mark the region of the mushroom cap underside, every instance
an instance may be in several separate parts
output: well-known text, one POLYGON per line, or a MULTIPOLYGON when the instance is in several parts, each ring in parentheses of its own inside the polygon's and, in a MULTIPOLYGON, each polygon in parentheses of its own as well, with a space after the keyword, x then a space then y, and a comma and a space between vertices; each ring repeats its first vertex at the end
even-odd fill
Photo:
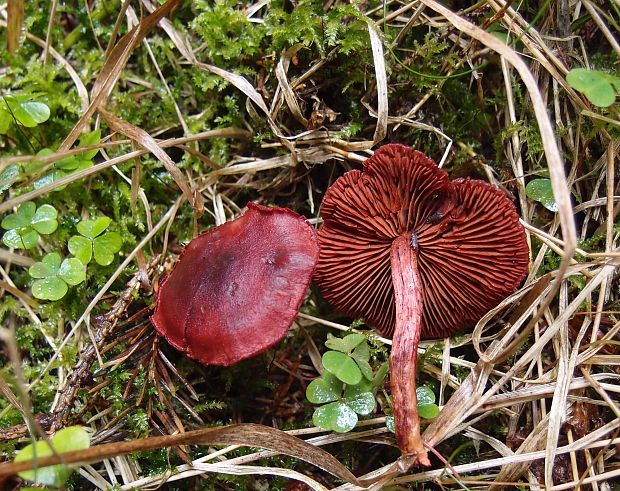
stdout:
POLYGON ((227 366, 265 351, 283 338, 296 316, 308 287, 318 256, 318 245, 315 231, 304 218, 287 209, 266 207, 250 203, 247 211, 244 215, 198 236, 189 243, 176 265, 159 290, 155 312, 151 319, 157 331, 166 338, 171 345, 205 364, 227 366))
POLYGON ((392 336, 395 320, 394 295, 392 284, 390 252, 392 241, 398 236, 407 235, 418 250, 418 263, 423 296, 422 338, 446 337, 473 325, 490 309, 515 290, 525 277, 529 261, 529 252, 524 232, 513 204, 501 190, 483 181, 468 179, 449 180, 447 174, 421 153, 403 145, 389 144, 381 147, 365 162, 363 171, 350 171, 338 179, 328 190, 322 204, 323 224, 319 231, 321 255, 313 276, 327 301, 340 311, 354 317, 362 317, 386 336, 392 336))

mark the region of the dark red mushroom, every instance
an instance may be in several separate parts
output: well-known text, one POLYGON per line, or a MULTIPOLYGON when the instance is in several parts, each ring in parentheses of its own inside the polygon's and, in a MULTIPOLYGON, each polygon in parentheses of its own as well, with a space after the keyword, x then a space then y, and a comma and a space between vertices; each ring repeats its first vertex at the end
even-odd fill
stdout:
POLYGON ((365 162, 363 171, 353 170, 340 177, 328 190, 323 200, 321 212, 324 222, 319 231, 320 256, 314 277, 327 301, 340 311, 353 317, 362 317, 384 335, 392 337, 390 374, 397 442, 409 461, 430 465, 420 434, 415 381, 419 339, 450 336, 460 329, 473 326, 484 314, 517 288, 527 273, 529 254, 524 231, 512 202, 498 189, 483 181, 466 179, 449 181, 447 174, 423 154, 403 145, 389 144, 381 147, 365 162))
POLYGON ((266 207, 250 203, 244 215, 211 230, 193 239, 182 254, 170 275, 163 283, 158 293, 155 312, 151 319, 157 331, 166 338, 171 345, 204 364, 228 366, 241 360, 261 353, 282 339, 296 316, 308 287, 318 256, 318 244, 314 230, 304 218, 287 209, 266 207))

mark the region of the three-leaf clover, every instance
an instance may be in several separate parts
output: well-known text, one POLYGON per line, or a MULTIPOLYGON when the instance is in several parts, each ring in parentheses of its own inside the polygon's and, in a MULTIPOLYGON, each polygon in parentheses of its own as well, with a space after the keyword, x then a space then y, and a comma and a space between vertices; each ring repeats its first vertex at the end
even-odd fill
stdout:
POLYGON ((323 429, 339 432, 347 432, 354 428, 358 420, 358 415, 368 415, 374 410, 376 403, 374 393, 383 383, 388 367, 387 363, 382 364, 375 374, 369 364, 370 356, 370 350, 366 337, 360 334, 354 333, 341 338, 330 336, 325 345, 331 349, 323 354, 322 361, 325 371, 321 376, 310 383, 306 392, 307 399, 313 404, 325 404, 315 409, 313 416, 313 421, 315 425, 323 429))
POLYGON ((121 235, 117 232, 110 232, 104 233, 112 221, 110 218, 104 216, 91 220, 84 220, 78 223, 76 229, 82 235, 71 237, 68 242, 68 248, 71 253, 85 265, 89 263, 93 257, 97 263, 103 266, 109 265, 113 260, 115 255, 120 249, 122 245, 122 240, 121 235))
MULTIPOLYGON (((416 388, 416 393, 418 401, 418 413, 420 418, 425 419, 433 419, 438 415, 440 411, 439 407, 435 403, 435 395, 430 387, 424 385, 416 388)), ((394 416, 386 416, 386 426, 391 432, 395 432, 394 420, 394 416)))
POLYGON ((56 209, 52 205, 45 204, 37 208, 34 202, 25 202, 19 206, 15 213, 9 215, 4 218, 1 223, 2 228, 7 230, 3 237, 3 242, 7 247, 16 248, 30 249, 35 247, 40 234, 45 235, 53 233, 58 226, 56 209))
POLYGON ((29 273, 31 277, 36 279, 33 284, 32 289, 33 296, 39 299, 55 301, 64 297, 68 290, 69 285, 74 286, 84 281, 86 276, 84 264, 78 259, 74 258, 69 258, 62 261, 60 255, 56 252, 52 252, 43 257, 42 262, 37 262, 29 268, 29 273))
POLYGON ((358 415, 366 415, 371 413, 375 406, 375 399, 370 382, 366 381, 353 385, 344 386, 343 382, 326 370, 321 376, 310 383, 306 392, 307 399, 311 402, 317 404, 325 404, 315 410, 313 417, 314 424, 323 429, 342 433, 347 432, 354 428, 358 420, 358 415))
POLYGON ((576 90, 583 93, 593 105, 600 107, 609 107, 615 102, 616 92, 620 92, 620 78, 614 76, 600 71, 581 68, 575 68, 568 73, 566 79, 569 84, 576 90))
MULTIPOLYGON (((88 449, 90 445, 90 438, 85 429, 79 426, 72 426, 60 430, 51 438, 50 442, 44 440, 40 440, 23 448, 16 457, 14 462, 22 462, 39 458, 53 455, 51 444, 57 453, 88 449)), ((56 465, 19 472, 19 476, 23 479, 46 485, 58 487, 63 486, 71 474, 72 470, 65 465, 60 464, 56 465)))
POLYGON ((347 335, 343 338, 329 337, 325 343, 326 347, 331 348, 322 357, 323 367, 330 372, 343 382, 347 384, 353 385, 358 383, 362 380, 362 376, 369 380, 373 377, 372 370, 368 362, 370 355, 369 348, 365 336, 355 333, 347 335))
MULTIPOLYGON (((53 168, 48 172, 34 182, 34 188, 37 189, 61 179, 69 174, 89 168, 93 166, 93 159, 100 150, 94 149, 69 156, 54 163, 53 168)), ((80 138, 78 147, 86 146, 96 144, 100 142, 101 134, 101 130, 96 130, 84 135, 80 138)), ((32 162, 24 166, 25 170, 29 172, 36 172, 42 165, 38 162, 32 162)), ((53 149, 45 148, 37 152, 37 156, 44 157, 53 154, 53 149)), ((67 186, 60 186, 54 190, 58 192, 67 186)))

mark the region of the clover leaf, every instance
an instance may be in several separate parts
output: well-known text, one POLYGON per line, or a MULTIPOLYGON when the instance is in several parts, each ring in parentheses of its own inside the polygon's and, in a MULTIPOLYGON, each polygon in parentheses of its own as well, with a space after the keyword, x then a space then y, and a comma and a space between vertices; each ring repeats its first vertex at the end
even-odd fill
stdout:
POLYGON ((376 403, 374 395, 369 389, 368 384, 348 385, 343 393, 343 383, 333 375, 325 371, 322 376, 316 379, 308 386, 306 394, 309 401, 315 403, 329 403, 314 410, 313 421, 315 425, 323 429, 342 433, 347 432, 354 428, 358 420, 358 415, 366 415, 371 413, 375 407, 376 403))
POLYGON ((433 419, 438 416, 440 410, 437 405, 433 403, 433 404, 418 405, 418 413, 420 418, 425 419, 433 419))
POLYGON ((615 103, 616 93, 620 88, 620 79, 612 75, 599 71, 580 68, 575 68, 568 73, 566 79, 569 84, 576 90, 583 93, 593 105, 600 107, 608 107, 615 103))
POLYGON ((62 261, 60 255, 56 252, 52 252, 43 257, 42 261, 34 263, 29 269, 30 276, 35 279, 32 288, 33 296, 38 299, 55 301, 64 297, 68 290, 68 287, 77 285, 85 280, 85 266, 79 259, 73 258, 69 258, 62 261))
POLYGON ((373 376, 373 372, 371 367, 369 363, 370 355, 370 350, 367 342, 364 342, 355 347, 355 348, 351 354, 352 359, 355 361, 363 375, 367 380, 372 380, 373 376))
MULTIPOLYGON (((34 181, 33 186, 37 189, 61 179, 70 174, 84 170, 93 166, 93 159, 100 150, 94 149, 72 155, 57 161, 53 165, 52 169, 38 179, 34 181)), ((101 132, 100 130, 96 130, 84 135, 80 138, 78 147, 99 143, 101 132)), ((24 165, 24 170, 29 173, 37 172, 44 164, 35 160, 24 165)), ((44 157, 54 154, 53 150, 49 148, 44 148, 37 153, 37 157, 44 157)), ((54 191, 59 191, 64 189, 67 185, 63 185, 54 189, 54 191)))
POLYGON ((375 409, 376 403, 375 397, 371 389, 371 386, 367 383, 363 382, 359 384, 347 386, 344 393, 344 402, 359 415, 368 415, 375 409))
POLYGON ((39 124, 48 120, 50 116, 50 109, 46 104, 33 100, 31 96, 23 95, 7 95, 2 96, 2 103, 0 103, 0 134, 4 134, 8 132, 10 123, 14 121, 18 124, 30 128, 35 127, 39 124))
POLYGON ((18 122, 20 124, 26 127, 35 127, 39 124, 48 120, 50 116, 50 109, 46 104, 35 101, 26 101, 17 103, 13 110, 13 114, 18 122))
POLYGON ((343 338, 339 338, 328 335, 328 339, 325 343, 325 346, 332 350, 339 351, 345 353, 349 353, 359 345, 366 339, 363 335, 355 333, 347 335, 343 338))
POLYGON ((317 426, 325 430, 330 430, 342 433, 348 432, 354 428, 358 421, 357 413, 346 404, 342 402, 334 402, 317 408, 313 415, 313 423, 317 426))
MULTIPOLYGON (((49 456, 53 455, 52 446, 57 453, 86 449, 90 447, 90 439, 89 435, 84 428, 77 426, 72 426, 60 430, 51 438, 50 442, 43 440, 38 441, 23 448, 15 458, 15 462, 22 462, 30 460, 36 461, 37 458, 49 456)), ((71 474, 72 470, 65 465, 60 464, 56 465, 19 472, 19 476, 23 479, 46 485, 58 487, 63 486, 71 474)))
POLYGON ((102 266, 106 266, 112 263, 114 256, 120 249, 122 245, 122 238, 118 232, 110 232, 104 233, 111 223, 112 219, 102 216, 92 220, 84 220, 78 223, 77 230, 81 235, 71 237, 68 242, 68 248, 71 253, 84 264, 88 264, 94 256, 96 262, 102 266))
MULTIPOLYGON (((100 150, 95 149, 69 156, 56 162, 51 170, 34 182, 34 188, 38 189, 53 182, 57 181, 70 174, 84 170, 93 166, 93 159, 100 150)), ((96 130, 84 135, 80 138, 78 147, 93 145, 100 142, 101 130, 96 130)), ((45 148, 37 152, 37 156, 41 157, 53 154, 53 149, 45 148)), ((37 162, 32 162, 25 168, 32 172, 37 170, 41 164, 37 162)), ((65 188, 65 186, 56 187, 55 191, 59 191, 65 188)))
POLYGON ((321 377, 318 377, 309 384, 306 391, 306 397, 311 403, 320 404, 335 401, 342 395, 343 383, 329 372, 324 372, 321 377))
POLYGON ((420 417, 424 419, 434 419, 439 413, 439 407, 435 403, 436 398, 434 393, 429 386, 424 385, 416 388, 416 392, 418 403, 418 412, 420 417))
POLYGON ((553 192, 550 179, 532 179, 526 186, 526 195, 532 200, 540 202, 544 207, 553 212, 558 212, 558 207, 553 192))
POLYGON ((309 402, 324 405, 315 409, 313 416, 313 421, 315 425, 323 429, 339 432, 348 432, 357 425, 359 415, 367 415, 374 411, 376 405, 375 394, 383 384, 388 368, 388 362, 380 364, 375 374, 369 362, 371 357, 371 350, 367 339, 364 335, 353 333, 340 338, 329 335, 325 344, 330 350, 323 354, 322 363, 325 369, 321 376, 311 382, 307 387, 306 396, 309 402))
POLYGON ((19 167, 15 164, 11 164, 3 169, 0 173, 0 192, 6 191, 19 176, 19 167))
MULTIPOLYGON (((435 395, 430 387, 425 385, 416 388, 416 393, 418 401, 418 414, 421 419, 434 419, 438 415, 440 411, 439 407, 435 403, 435 395)), ((394 417, 392 416, 386 416, 386 425, 389 431, 395 432, 394 417)))
POLYGON ((337 338, 329 335, 325 345, 333 351, 326 352, 323 356, 323 364, 325 368, 347 384, 357 384, 361 379, 362 375, 370 381, 373 377, 371 368, 368 362, 370 358, 370 352, 366 337, 361 334, 353 333, 341 338, 337 338))
POLYGON ((338 351, 328 351, 323 354, 322 361, 326 370, 334 375, 343 382, 347 384, 356 384, 360 382, 362 378, 362 373, 359 367, 349 355, 338 351))
POLYGON ((1 223, 2 228, 7 230, 3 237, 3 243, 8 247, 14 248, 29 249, 34 248, 40 235, 47 235, 52 233, 58 228, 57 215, 57 210, 52 206, 47 204, 41 205, 38 209, 34 202, 25 202, 19 206, 15 213, 10 214, 3 219, 1 223))

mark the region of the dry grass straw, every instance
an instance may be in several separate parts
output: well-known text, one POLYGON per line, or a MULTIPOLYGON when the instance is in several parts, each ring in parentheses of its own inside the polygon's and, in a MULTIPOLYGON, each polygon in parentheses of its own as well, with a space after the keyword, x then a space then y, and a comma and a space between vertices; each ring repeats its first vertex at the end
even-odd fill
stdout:
MULTIPOLYGON (((607 150, 589 175, 579 175, 578 163, 585 157, 580 125, 565 132, 560 143, 573 158, 567 164, 562 160, 556 128, 569 126, 574 117, 614 121, 588 110, 584 100, 565 82, 566 66, 541 35, 509 3, 499 0, 485 2, 511 34, 523 43, 525 57, 472 23, 433 0, 414 1, 400 6, 387 1, 391 14, 384 19, 380 10, 368 12, 368 30, 375 71, 374 84, 362 102, 376 122, 372 140, 342 141, 323 129, 293 133, 280 122, 286 112, 306 128, 308 121, 300 107, 296 90, 306 78, 317 76, 335 53, 330 53, 295 79, 287 74, 296 46, 280 54, 275 72, 278 88, 269 107, 258 90, 244 77, 198 60, 190 41, 166 17, 178 3, 171 0, 158 9, 148 0, 141 2, 152 15, 140 21, 128 3, 123 4, 132 29, 108 50, 109 57, 90 94, 74 69, 46 42, 28 34, 27 39, 42 47, 71 77, 82 102, 83 116, 56 153, 43 159, 49 165, 77 151, 70 148, 82 131, 90 125, 97 111, 112 128, 142 147, 1 203, 0 212, 8 212, 20 203, 43 196, 60 186, 89 179, 122 162, 137 161, 149 151, 158 157, 174 177, 181 194, 113 274, 64 337, 52 361, 89 319, 92 311, 115 280, 157 234, 167 234, 177 210, 183 200, 213 215, 218 224, 241 213, 233 191, 242 187, 260 190, 292 182, 291 171, 297 167, 318 165, 335 160, 351 166, 368 157, 363 152, 382 142, 390 128, 397 139, 399 126, 408 125, 431 131, 448 141, 442 162, 448 157, 452 140, 439 129, 414 118, 432 96, 424 96, 405 114, 389 113, 389 84, 380 29, 385 22, 401 30, 390 49, 398 49, 406 31, 419 24, 434 29, 455 29, 449 39, 463 48, 475 45, 478 52, 499 54, 507 104, 505 126, 513 125, 521 119, 513 91, 513 76, 524 86, 540 132, 558 211, 549 223, 539 223, 540 206, 526 199, 525 177, 531 169, 518 133, 505 142, 505 152, 517 186, 519 208, 532 242, 541 244, 525 286, 483 318, 472 333, 459 343, 445 342, 440 369, 429 365, 425 370, 440 382, 443 411, 425 430, 424 439, 433 446, 459 433, 494 451, 482 454, 478 462, 454 466, 468 487, 485 489, 517 483, 536 489, 578 489, 581 485, 604 490, 605 482, 620 475, 620 468, 614 457, 620 426, 618 374, 596 370, 599 365, 620 366, 620 356, 604 350, 617 341, 620 322, 609 313, 620 257, 614 225, 619 207, 615 164, 620 144, 603 131, 597 136, 607 150), (176 46, 181 61, 225 79, 248 98, 247 111, 266 120, 276 138, 264 147, 274 152, 272 157, 257 159, 250 155, 239 155, 221 169, 188 144, 208 138, 248 139, 248 131, 231 127, 162 141, 110 113, 105 107, 131 54, 157 23, 176 46), (482 430, 485 420, 497 410, 507 415, 511 435, 528 420, 529 426, 520 444, 512 449, 482 430), (567 423, 584 403, 602 407, 614 415, 606 424, 579 437, 567 423), (182 174, 163 149, 177 147, 196 155, 212 169, 201 175, 182 174), (605 249, 591 253, 577 248, 577 240, 587 238, 588 222, 600 223, 598 230, 605 235, 605 249), (571 462, 569 481, 554 483, 555 457, 567 453, 571 462), (541 278, 536 275, 549 248, 562 258, 559 267, 541 278), (477 351, 479 359, 463 360, 451 351, 467 344, 477 351), (592 196, 581 196, 580 181, 596 182, 592 196), (529 467, 536 458, 544 460, 544 472, 536 476, 529 467), (585 216, 581 233, 576 229, 574 216, 577 212, 585 216), (462 381, 453 376, 455 366, 470 372, 462 381), (578 194, 584 203, 573 207, 570 192, 578 194), (570 282, 577 277, 585 285, 579 290, 570 282), (558 86, 564 90, 569 99, 560 101, 558 86), (585 474, 576 462, 587 462, 585 474), (569 324, 578 326, 576 333, 569 330, 569 324), (521 347, 528 335, 532 343, 521 347), (367 100, 377 100, 376 109, 367 100), (499 322, 506 326, 497 332, 499 322), (568 441, 559 437, 566 432, 568 441)), ((118 483, 122 490, 147 488, 205 473, 277 475, 304 482, 312 489, 327 489, 314 478, 291 470, 247 465, 272 454, 265 450, 234 459, 227 455, 238 447, 232 445, 158 476, 143 477, 135 461, 124 456, 105 461, 104 467, 85 466, 79 472, 99 490, 118 483)), ((369 489, 429 480, 457 487, 449 470, 437 469, 398 477, 393 462, 362 477, 376 482, 369 489)), ((305 441, 318 446, 356 439, 386 443, 383 418, 361 422, 351 434, 314 436, 305 441)), ((317 324, 347 331, 348 327, 301 313, 297 323, 309 330, 317 324)), ((581 2, 616 51, 620 49, 591 2, 581 2)), ((32 300, 26 293, 17 291, 3 271, 5 291, 12 292, 30 309, 32 300)), ((2 262, 24 265, 27 260, 3 251, 2 262)), ((257 20, 263 1, 247 8, 248 15, 257 20)), ((316 428, 288 432, 299 437, 321 432, 316 428)), ((110 420, 104 413, 91 421, 94 429, 110 420)), ((102 142, 99 148, 112 148, 127 141, 102 142)), ((0 170, 17 159, 0 159, 0 170)), ((336 489, 362 489, 348 482, 336 489)), ((129 179, 138 197, 139 179, 129 179)), ((187 131, 183 115, 179 113, 180 126, 187 131)), ((148 208, 148 196, 142 196, 144 206, 148 208)))

